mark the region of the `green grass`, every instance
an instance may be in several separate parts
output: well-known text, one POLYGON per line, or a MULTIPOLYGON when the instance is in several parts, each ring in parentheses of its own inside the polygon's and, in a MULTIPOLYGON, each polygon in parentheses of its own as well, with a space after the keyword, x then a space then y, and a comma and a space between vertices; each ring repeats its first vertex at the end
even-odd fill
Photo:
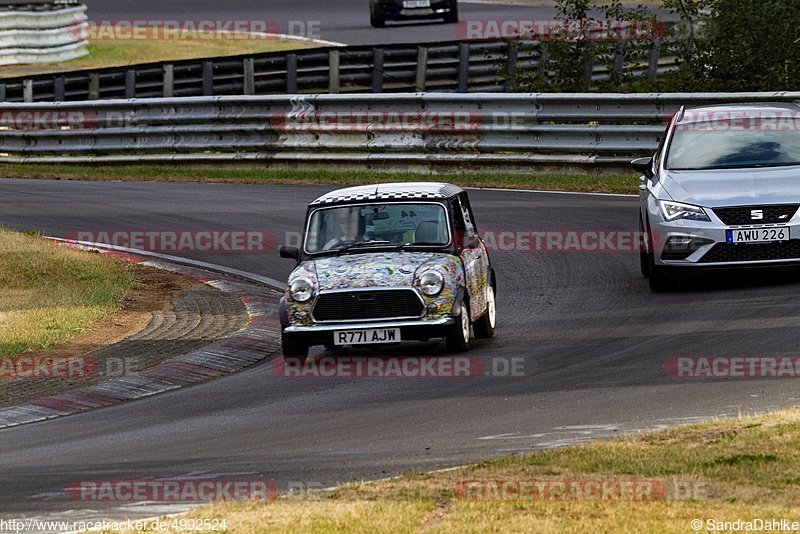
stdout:
POLYGON ((177 181, 280 184, 357 184, 394 181, 446 181, 465 186, 510 188, 634 194, 638 192, 638 180, 636 174, 630 173, 615 174, 571 171, 528 173, 513 173, 459 172, 435 174, 422 174, 411 172, 388 172, 364 170, 343 171, 323 170, 281 170, 252 167, 225 168, 201 166, 86 166, 19 164, 0 164, 0 175, 10 178, 74 179, 89 180, 177 181))
POLYGON ((231 502, 210 505, 191 511, 187 517, 226 519, 228 532, 246 533, 287 532, 507 532, 691 532, 691 519, 726 521, 783 518, 797 521, 800 516, 800 408, 750 417, 728 419, 676 428, 662 432, 504 458, 453 471, 408 476, 383 482, 346 485, 333 491, 285 497, 272 502, 231 502), (547 480, 589 480, 662 480, 668 489, 666 498, 642 501, 554 499, 480 500, 463 499, 454 490, 461 481, 489 480, 518 481, 547 480), (670 489, 679 486, 693 491, 678 493, 670 489))
POLYGON ((91 324, 101 320, 114 311, 133 283, 133 279, 113 259, 101 255, 71 250, 34 236, 20 234, 0 229, 0 357, 16 355, 31 349, 43 349, 79 333, 91 324))
POLYGON ((91 41, 89 48, 89 55, 78 59, 50 64, 16 65, 0 67, 0 78, 5 78, 41 74, 61 71, 122 66, 142 63, 244 54, 279 51, 292 49, 307 48, 314 45, 296 40, 272 39, 255 39, 169 40, 153 38, 142 40, 103 40, 91 41))

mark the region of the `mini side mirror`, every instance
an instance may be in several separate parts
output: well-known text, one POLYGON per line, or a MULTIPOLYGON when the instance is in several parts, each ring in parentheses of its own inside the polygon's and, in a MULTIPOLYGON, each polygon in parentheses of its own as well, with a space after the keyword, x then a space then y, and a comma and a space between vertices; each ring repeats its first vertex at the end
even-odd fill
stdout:
POLYGON ((631 162, 631 166, 637 171, 649 178, 653 177, 652 167, 653 163, 653 157, 648 157, 646 158, 640 158, 636 159, 631 162))
POLYGON ((285 258, 290 259, 299 260, 299 251, 298 247, 283 245, 279 247, 279 253, 281 258, 285 258))

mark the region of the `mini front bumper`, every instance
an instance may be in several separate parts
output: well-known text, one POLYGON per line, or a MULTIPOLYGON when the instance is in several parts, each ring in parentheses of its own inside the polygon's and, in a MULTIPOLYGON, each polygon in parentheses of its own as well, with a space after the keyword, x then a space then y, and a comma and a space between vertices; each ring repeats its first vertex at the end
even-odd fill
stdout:
POLYGON ((392 321, 333 323, 318 324, 306 326, 288 326, 282 331, 285 336, 297 337, 310 344, 324 344, 333 342, 333 336, 335 331, 392 328, 401 328, 401 340, 425 340, 446 336, 455 323, 456 319, 449 316, 440 318, 424 320, 398 320, 392 321))

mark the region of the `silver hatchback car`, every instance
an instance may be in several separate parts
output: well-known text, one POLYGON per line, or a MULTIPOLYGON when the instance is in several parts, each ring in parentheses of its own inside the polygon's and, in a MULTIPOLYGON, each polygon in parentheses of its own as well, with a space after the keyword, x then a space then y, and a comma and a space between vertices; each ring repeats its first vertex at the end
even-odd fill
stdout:
POLYGON ((759 104, 722 105, 682 109, 673 117, 654 157, 634 160, 632 166, 641 173, 639 226, 644 240, 640 255, 642 273, 648 278, 651 291, 658 292, 675 289, 681 274, 709 269, 778 266, 800 263, 800 106, 793 104, 759 104))

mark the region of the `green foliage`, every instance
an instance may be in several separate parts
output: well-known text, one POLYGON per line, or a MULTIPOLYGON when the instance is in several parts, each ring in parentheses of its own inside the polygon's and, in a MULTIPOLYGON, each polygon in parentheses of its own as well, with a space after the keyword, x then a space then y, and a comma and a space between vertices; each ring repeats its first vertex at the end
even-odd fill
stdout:
POLYGON ((606 4, 598 5, 589 0, 557 0, 557 18, 561 23, 556 29, 543 36, 531 35, 529 40, 515 43, 520 57, 531 53, 540 59, 536 68, 517 70, 516 77, 511 84, 518 91, 545 92, 579 92, 591 89, 603 91, 615 91, 636 80, 638 76, 630 67, 647 60, 649 54, 663 33, 653 14, 642 4, 634 8, 623 7, 621 0, 611 0, 606 4), (607 79, 591 83, 591 75, 593 66, 607 71, 607 79))
POLYGON ((581 21, 588 27, 608 21, 627 21, 641 31, 638 36, 610 34, 600 39, 568 32, 563 35, 550 35, 539 43, 521 42, 517 44, 521 58, 530 53, 545 58, 538 67, 526 69, 518 68, 515 80, 509 80, 515 91, 567 92, 593 90, 604 91, 773 91, 798 90, 800 84, 800 0, 663 0, 663 7, 680 21, 670 25, 669 39, 661 40, 660 24, 654 24, 653 12, 642 6, 627 8, 618 0, 603 4, 588 0, 557 0, 558 18, 567 22, 581 21), (644 77, 641 70, 631 70, 631 66, 646 64, 650 51, 660 46, 661 56, 676 56, 679 68, 654 80, 644 77), (607 79, 590 84, 588 65, 604 67, 608 73, 607 79))
POLYGON ((682 32, 676 50, 682 62, 682 70, 664 81, 679 90, 690 91, 768 91, 797 90, 800 81, 800 0, 664 0, 664 6, 680 16, 684 27, 694 27, 695 32, 682 32))

